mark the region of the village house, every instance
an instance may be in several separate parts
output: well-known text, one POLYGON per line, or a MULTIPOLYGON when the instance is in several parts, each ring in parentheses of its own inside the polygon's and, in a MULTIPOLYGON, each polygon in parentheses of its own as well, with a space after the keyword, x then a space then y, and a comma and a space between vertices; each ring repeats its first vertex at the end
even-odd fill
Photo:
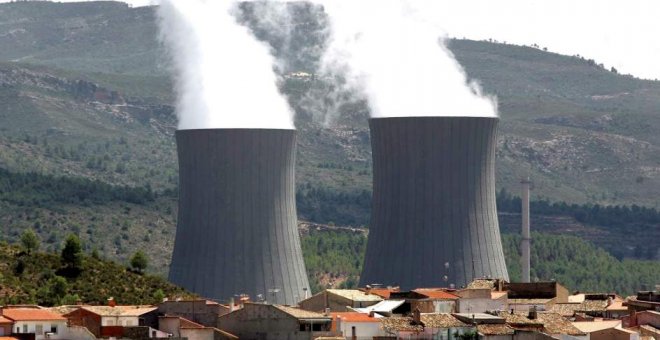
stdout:
POLYGON ((276 339, 305 339, 305 340, 322 336, 333 336, 338 334, 331 332, 332 320, 331 316, 288 306, 254 303, 245 303, 242 308, 221 316, 218 319, 217 328, 237 336, 241 339, 257 339, 261 340, 276 339))
POLYGON ((159 316, 159 330, 168 334, 168 337, 192 340, 234 340, 239 338, 227 332, 214 327, 208 327, 177 316, 159 316))
POLYGON ((459 320, 451 314, 447 313, 433 314, 418 314, 414 313, 409 317, 400 317, 382 318, 380 319, 383 330, 388 336, 394 336, 400 339, 461 339, 460 335, 468 333, 475 332, 474 326, 459 320))
POLYGON ((348 308, 364 308, 375 304, 383 300, 380 296, 356 289, 327 289, 309 298, 304 300, 299 303, 300 308, 310 311, 319 312, 324 312, 328 309, 332 312, 343 312, 352 311, 348 308))
POLYGON ((34 334, 34 339, 38 340, 45 339, 69 339, 67 319, 57 314, 37 306, 32 307, 6 307, 2 309, 2 315, 3 319, 12 321, 12 334, 20 335, 29 334, 34 334))
POLYGON ((336 312, 331 313, 332 321, 331 331, 340 333, 347 339, 372 339, 373 337, 384 336, 387 334, 381 329, 380 317, 376 317, 373 315, 355 312, 336 312))
POLYGON ((213 301, 202 299, 197 299, 193 300, 172 300, 164 301, 158 305, 158 315, 179 316, 183 318, 208 327, 215 327, 219 316, 229 313, 232 307, 220 304, 213 301))
POLYGON ((413 311, 419 309, 421 313, 451 313, 457 311, 456 307, 458 296, 439 288, 421 288, 406 292, 392 292, 390 295, 390 299, 399 300, 404 300, 405 302, 395 313, 404 315, 409 314, 413 311))
POLYGON ((71 325, 75 325, 87 328, 93 334, 97 337, 120 337, 124 334, 125 328, 141 326, 155 329, 157 326, 157 307, 153 306, 123 306, 112 303, 108 306, 82 306, 62 316, 68 320, 71 325))
POLYGON ((502 290, 507 292, 507 300, 508 310, 512 309, 515 311, 528 312, 532 307, 539 311, 549 310, 555 303, 567 303, 569 294, 568 289, 556 282, 553 281, 549 282, 518 282, 514 283, 502 282, 502 290))

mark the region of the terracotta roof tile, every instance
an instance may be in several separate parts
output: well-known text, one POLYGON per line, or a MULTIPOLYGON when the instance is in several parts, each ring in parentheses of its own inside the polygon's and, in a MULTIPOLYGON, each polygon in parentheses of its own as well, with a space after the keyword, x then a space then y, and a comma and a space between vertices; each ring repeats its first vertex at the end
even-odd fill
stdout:
POLYGON ((13 321, 2 316, 0 316, 0 324, 14 323, 13 322, 13 321))
POLYGON ((416 325, 412 323, 412 317, 390 317, 388 318, 383 318, 379 319, 381 323, 383 329, 388 333, 403 331, 422 332, 425 328, 421 325, 416 325))
POLYGON ((505 324, 481 324, 477 326, 477 330, 480 334, 487 335, 512 335, 515 333, 514 329, 505 324))
POLYGON ((4 317, 16 321, 63 321, 67 320, 67 319, 58 314, 45 309, 27 308, 11 308, 9 309, 4 309, 2 313, 4 317))
POLYGON ((423 324, 427 327, 438 328, 450 328, 465 327, 469 327, 471 326, 459 320, 450 314, 448 313, 434 313, 432 314, 421 314, 421 320, 423 324))
POLYGON ((432 299, 446 299, 455 300, 459 298, 459 297, 453 294, 447 292, 440 289, 425 289, 422 288, 413 290, 415 292, 426 296, 432 299))
POLYGON ((380 321, 374 317, 370 317, 368 314, 355 312, 336 312, 331 314, 333 318, 341 318, 342 322, 360 323, 363 322, 373 322, 377 323, 380 321))
POLYGON ((278 305, 271 305, 274 307, 296 318, 303 319, 330 319, 330 317, 322 314, 305 310, 298 308, 288 306, 278 305))

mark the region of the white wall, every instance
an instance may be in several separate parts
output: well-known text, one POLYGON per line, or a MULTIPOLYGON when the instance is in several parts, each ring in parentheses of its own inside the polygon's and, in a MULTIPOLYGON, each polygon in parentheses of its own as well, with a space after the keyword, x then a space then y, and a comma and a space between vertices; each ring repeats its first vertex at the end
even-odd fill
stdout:
POLYGON ((110 317, 109 316, 105 317, 102 317, 102 326, 139 326, 139 318, 136 316, 114 316, 110 317))
POLYGON ((36 333, 36 340, 45 339, 45 333, 51 331, 51 327, 57 327, 57 333, 52 335, 51 335, 50 339, 63 339, 67 338, 67 320, 61 321, 23 321, 15 322, 13 326, 13 332, 20 333, 36 333), (41 334, 38 334, 37 330, 37 326, 41 326, 41 334))
POLYGON ((500 310, 507 310, 506 299, 501 299, 495 300, 488 298, 461 298, 458 302, 458 307, 459 313, 482 313, 487 311, 500 310))
POLYGON ((351 339, 352 331, 352 327, 355 327, 356 332, 356 336, 359 338, 368 338, 370 339, 375 336, 383 336, 387 335, 381 328, 381 322, 351 322, 341 321, 340 326, 340 330, 346 339, 351 339))

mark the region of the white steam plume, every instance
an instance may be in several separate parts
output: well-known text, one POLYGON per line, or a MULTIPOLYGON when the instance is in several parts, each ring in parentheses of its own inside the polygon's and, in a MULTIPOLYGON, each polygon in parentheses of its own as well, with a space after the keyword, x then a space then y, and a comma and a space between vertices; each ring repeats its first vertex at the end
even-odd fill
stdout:
POLYGON ((477 82, 468 82, 465 72, 445 45, 442 32, 438 27, 434 14, 441 9, 436 0, 316 0, 323 4, 332 24, 332 38, 323 60, 324 72, 331 73, 339 71, 345 75, 349 87, 364 92, 369 101, 372 117, 431 116, 476 116, 497 117, 497 105, 494 97, 484 96, 477 82))
POLYGON ((158 11, 161 39, 168 48, 175 68, 179 129, 232 128, 260 128, 293 129, 293 113, 286 100, 277 89, 277 77, 273 70, 274 62, 268 46, 257 40, 249 29, 237 23, 232 11, 236 10, 237 2, 230 0, 162 0, 158 11))

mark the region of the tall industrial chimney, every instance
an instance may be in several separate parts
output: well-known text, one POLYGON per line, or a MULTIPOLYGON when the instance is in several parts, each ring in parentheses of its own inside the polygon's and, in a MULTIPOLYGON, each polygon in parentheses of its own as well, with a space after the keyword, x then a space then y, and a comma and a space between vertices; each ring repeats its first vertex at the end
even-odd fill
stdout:
POLYGON ((309 286, 304 265, 297 225, 294 180, 296 131, 281 129, 200 129, 196 130, 180 130, 176 132, 179 162, 179 212, 176 237, 169 277, 171 281, 205 297, 225 301, 238 294, 248 294, 254 299, 260 295, 272 303, 294 304, 301 300, 309 286))
POLYGON ((530 282, 530 244, 531 240, 530 233, 530 205, 529 201, 530 187, 531 182, 527 178, 521 181, 522 189, 522 233, 521 246, 522 254, 521 259, 522 275, 521 282, 530 282))
POLYGON ((370 119, 373 160, 373 193, 371 225, 361 284, 379 283, 400 285, 401 289, 452 285, 463 286, 478 277, 508 278, 501 242, 496 208, 494 171, 497 118, 483 117, 394 117, 370 119))

